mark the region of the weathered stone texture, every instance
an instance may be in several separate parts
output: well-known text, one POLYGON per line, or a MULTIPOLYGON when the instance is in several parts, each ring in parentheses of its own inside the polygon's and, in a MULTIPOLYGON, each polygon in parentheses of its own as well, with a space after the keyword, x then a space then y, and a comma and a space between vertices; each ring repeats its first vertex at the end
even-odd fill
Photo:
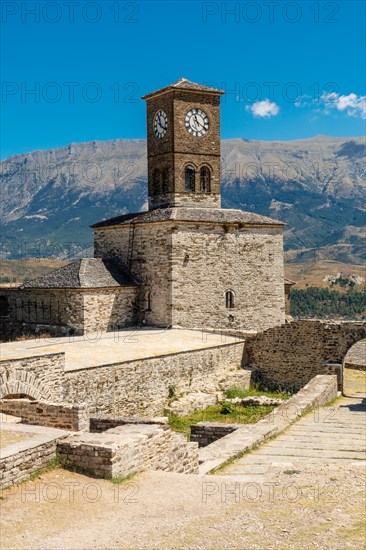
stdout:
POLYGON ((198 445, 194 443, 189 443, 183 435, 172 432, 167 426, 135 424, 120 426, 101 434, 85 434, 71 437, 59 443, 58 448, 62 461, 66 466, 73 465, 84 469, 100 477, 117 477, 150 470, 159 470, 184 473, 198 473, 198 445))
POLYGON ((292 389, 299 389, 317 374, 338 374, 338 387, 342 390, 342 363, 349 348, 356 342, 366 336, 366 323, 358 322, 338 322, 307 320, 301 320, 274 327, 252 337, 248 337, 245 344, 245 361, 256 370, 262 382, 270 386, 279 386, 292 389))
POLYGON ((173 231, 172 240, 172 326, 214 327, 218 330, 225 328, 238 328, 244 330, 261 330, 278 324, 284 321, 284 288, 283 281, 282 230, 277 228, 241 228, 237 226, 203 225, 182 225, 173 231), (234 297, 234 308, 230 309, 226 308, 225 291, 232 290, 234 297))
POLYGON ((139 290, 135 285, 110 289, 83 289, 79 290, 71 289, 9 289, 0 293, 9 299, 9 319, 2 321, 4 337, 9 338, 23 334, 48 333, 58 336, 69 334, 81 335, 89 332, 106 331, 133 325, 135 321, 136 311, 136 297, 139 290))
POLYGON ((47 465, 49 461, 55 458, 56 454, 57 441, 67 437, 68 433, 57 429, 39 428, 33 428, 35 432, 30 439, 9 445, 0 450, 0 490, 25 480, 33 473, 47 465))
POLYGON ((31 401, 27 399, 4 399, 0 401, 0 410, 1 412, 21 418, 22 423, 75 431, 89 430, 89 416, 88 411, 84 405, 72 405, 31 401))
MULTIPOLYGON (((247 330, 262 330, 285 321, 283 258, 282 252, 283 242, 281 227, 241 227, 237 224, 164 222, 166 223, 135 224, 131 257, 131 269, 142 282, 140 297, 140 315, 147 323, 195 328, 212 327, 217 329, 232 328, 247 330), (234 309, 226 308, 225 293, 228 289, 234 292, 234 309), (147 308, 146 292, 151 292, 151 311, 147 308)), ((119 256, 124 262, 128 262, 128 250, 132 247, 129 226, 117 226, 110 228, 100 228, 95 231, 95 256, 119 256)))
POLYGON ((174 387, 175 393, 206 391, 209 386, 220 391, 220 384, 241 364, 244 344, 232 344, 189 352, 173 354, 166 356, 155 357, 106 366, 66 372, 65 387, 65 399, 71 403, 85 403, 89 408, 91 412, 98 412, 106 414, 154 416, 160 415, 168 404, 170 388, 174 387))
POLYGON ((171 325, 171 276, 170 272, 171 252, 171 232, 168 224, 156 224, 135 224, 132 230, 134 234, 130 235, 130 226, 123 226, 111 228, 102 228, 95 231, 95 256, 102 257, 109 257, 118 256, 125 264, 130 264, 132 272, 138 276, 141 281, 140 295, 140 320, 153 325, 171 325), (151 295, 151 311, 148 306, 147 295, 149 291, 151 295), (131 255, 129 258, 129 250, 131 255))
POLYGON ((0 399, 12 395, 24 395, 34 399, 59 403, 63 402, 63 391, 64 375, 65 357, 63 353, 56 353, 25 358, 4 360, 0 361, 0 399))

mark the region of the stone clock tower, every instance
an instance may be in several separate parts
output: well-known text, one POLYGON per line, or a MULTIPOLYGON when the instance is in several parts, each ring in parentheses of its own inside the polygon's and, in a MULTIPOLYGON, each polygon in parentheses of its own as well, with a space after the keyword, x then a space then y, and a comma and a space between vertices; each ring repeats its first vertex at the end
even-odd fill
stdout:
POLYGON ((222 209, 220 203, 220 100, 222 91, 181 79, 174 83, 144 96, 147 106, 147 143, 149 211, 125 214, 94 224, 94 253, 97 258, 118 260, 137 282, 136 299, 131 303, 126 292, 125 304, 112 306, 119 311, 124 307, 129 314, 133 308, 136 322, 147 325, 198 328, 261 330, 285 322, 283 254, 283 223, 254 213, 233 209, 222 209))
POLYGON ((224 92, 220 90, 193 83, 185 79, 180 79, 175 83, 143 97, 147 104, 147 141, 149 209, 182 206, 189 207, 220 208, 220 97, 224 92))

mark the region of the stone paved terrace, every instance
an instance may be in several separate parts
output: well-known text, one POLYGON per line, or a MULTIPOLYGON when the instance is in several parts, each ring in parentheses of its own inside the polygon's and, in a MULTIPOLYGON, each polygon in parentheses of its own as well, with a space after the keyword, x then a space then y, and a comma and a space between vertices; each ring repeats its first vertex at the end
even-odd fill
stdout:
POLYGON ((73 336, 66 337, 25 340, 1 344, 1 360, 15 359, 65 352, 65 371, 71 371, 86 368, 130 361, 220 346, 224 346, 233 343, 238 343, 242 340, 237 338, 219 334, 207 333, 196 330, 190 330, 155 328, 134 329, 130 328, 122 330, 100 334, 95 333, 77 337, 73 336))
POLYGON ((308 468, 325 469, 337 466, 345 466, 360 467, 364 471, 366 463, 366 399, 340 397, 332 406, 324 406, 307 414, 287 430, 272 440, 265 443, 256 450, 235 461, 223 470, 219 475, 244 476, 252 481, 260 479, 274 471, 302 471, 308 468))

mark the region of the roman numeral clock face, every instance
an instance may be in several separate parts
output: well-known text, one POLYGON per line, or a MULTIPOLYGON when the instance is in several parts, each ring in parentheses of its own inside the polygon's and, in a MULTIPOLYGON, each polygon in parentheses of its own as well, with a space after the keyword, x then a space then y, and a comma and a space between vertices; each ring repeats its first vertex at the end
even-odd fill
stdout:
POLYGON ((208 131, 209 127, 209 120, 207 114, 202 110, 198 108, 191 108, 186 115, 185 120, 185 124, 187 131, 196 137, 201 137, 205 135, 208 131))
POLYGON ((155 114, 153 123, 154 127, 154 134, 156 138, 160 139, 164 138, 167 132, 168 119, 166 114, 164 110, 160 110, 155 114))

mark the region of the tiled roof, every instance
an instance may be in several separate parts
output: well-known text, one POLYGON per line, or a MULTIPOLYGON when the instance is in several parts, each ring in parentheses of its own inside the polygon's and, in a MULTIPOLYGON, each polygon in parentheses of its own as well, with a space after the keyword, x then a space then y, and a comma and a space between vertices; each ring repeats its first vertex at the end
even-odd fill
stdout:
POLYGON ((174 207, 172 208, 161 208, 138 213, 123 215, 115 217, 93 224, 91 228, 98 228, 119 225, 126 225, 130 223, 141 223, 171 221, 190 222, 241 223, 251 225, 272 225, 281 226, 285 225, 283 222, 253 213, 232 209, 206 208, 190 207, 174 207))
POLYGON ((107 259, 92 258, 88 259, 81 259, 27 282, 20 286, 21 289, 34 288, 96 288, 126 286, 136 285, 137 282, 127 268, 118 264, 115 260, 107 259))
POLYGON ((175 82, 154 92, 151 92, 143 96, 142 95, 142 99, 146 99, 158 94, 165 92, 172 89, 176 89, 185 90, 206 92, 220 94, 218 95, 223 95, 225 92, 216 88, 202 85, 197 83, 192 82, 185 78, 181 78, 175 82))

